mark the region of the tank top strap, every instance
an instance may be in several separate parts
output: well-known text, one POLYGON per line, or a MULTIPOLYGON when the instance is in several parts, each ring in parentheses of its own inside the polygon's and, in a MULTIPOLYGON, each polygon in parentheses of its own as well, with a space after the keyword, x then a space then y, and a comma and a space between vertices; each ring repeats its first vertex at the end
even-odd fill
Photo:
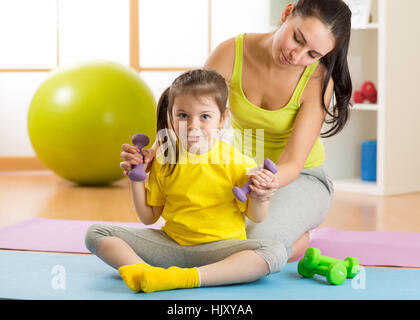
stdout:
POLYGON ((307 66, 298 83, 295 89, 291 99, 289 103, 293 103, 298 106, 300 106, 300 98, 310 78, 317 66, 319 62, 320 61, 317 61, 311 65, 307 66))
POLYGON ((243 61, 243 46, 244 34, 239 34, 235 39, 235 57, 234 66, 230 82, 232 85, 236 85, 241 86, 242 69, 243 61))

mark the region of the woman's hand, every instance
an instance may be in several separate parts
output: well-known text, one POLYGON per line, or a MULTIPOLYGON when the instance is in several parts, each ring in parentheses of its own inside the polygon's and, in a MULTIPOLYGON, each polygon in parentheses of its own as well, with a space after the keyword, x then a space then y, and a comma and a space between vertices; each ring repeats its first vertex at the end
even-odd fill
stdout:
POLYGON ((140 150, 135 146, 128 144, 123 144, 122 147, 123 152, 121 152, 120 157, 126 160, 120 163, 120 167, 124 170, 123 172, 125 176, 128 176, 128 173, 137 165, 144 163, 144 169, 146 172, 150 172, 152 162, 154 158, 155 152, 153 148, 147 150, 143 148, 140 150))
POLYGON ((255 168, 251 169, 248 175, 253 183, 249 185, 251 192, 250 190, 249 196, 260 201, 269 201, 279 188, 276 175, 270 171, 263 168, 263 165, 260 165, 255 168))

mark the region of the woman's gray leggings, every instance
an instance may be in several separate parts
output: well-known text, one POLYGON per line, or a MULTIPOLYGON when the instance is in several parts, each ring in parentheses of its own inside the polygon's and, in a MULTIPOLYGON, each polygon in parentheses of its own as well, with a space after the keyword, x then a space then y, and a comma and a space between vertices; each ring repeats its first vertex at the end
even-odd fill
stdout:
POLYGON ((284 188, 279 189, 270 201, 270 209, 266 219, 261 223, 254 223, 247 221, 247 239, 230 239, 192 246, 180 246, 161 230, 133 228, 127 228, 104 224, 94 224, 88 228, 85 239, 86 246, 94 255, 100 243, 107 237, 117 237, 125 241, 143 260, 152 265, 167 268, 171 266, 178 266, 183 268, 198 267, 220 261, 238 252, 246 250, 253 250, 267 262, 271 274, 280 271, 285 265, 291 256, 292 244, 304 233, 319 226, 327 216, 333 196, 333 188, 331 182, 326 176, 321 166, 314 169, 304 169, 298 178, 284 188))

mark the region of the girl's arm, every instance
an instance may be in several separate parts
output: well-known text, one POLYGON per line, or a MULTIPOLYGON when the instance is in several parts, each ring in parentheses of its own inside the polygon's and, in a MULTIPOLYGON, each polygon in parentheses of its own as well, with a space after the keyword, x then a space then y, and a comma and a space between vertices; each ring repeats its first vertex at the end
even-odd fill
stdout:
POLYGON ((145 172, 150 172, 152 166, 153 160, 157 152, 159 145, 157 139, 156 139, 154 143, 150 149, 144 149, 144 156, 143 160, 142 160, 144 164, 145 172))
POLYGON ((248 218, 252 221, 256 223, 260 223, 261 222, 266 218, 269 208, 269 201, 262 201, 257 198, 251 196, 249 197, 248 198, 248 205, 247 210, 245 213, 248 218))
POLYGON ((159 145, 156 139, 153 145, 150 149, 143 149, 137 151, 137 147, 129 144, 123 144, 122 147, 123 151, 120 155, 125 161, 121 162, 120 166, 123 170, 125 176, 128 176, 129 171, 133 169, 137 165, 143 163, 145 172, 150 172, 153 162, 155 156, 159 146, 159 145))
POLYGON ((145 185, 147 181, 148 177, 145 181, 137 182, 130 180, 130 187, 135 208, 138 216, 142 223, 147 225, 154 224, 160 217, 163 210, 163 206, 157 207, 153 206, 149 206, 146 201, 146 194, 145 185))
MULTIPOLYGON (((256 223, 262 222, 266 218, 269 208, 269 199, 261 199, 257 194, 261 189, 261 187, 254 184, 249 184, 250 191, 248 194, 248 205, 247 209, 245 213, 248 218, 252 221, 256 223)), ((267 183, 273 179, 274 174, 267 170, 263 168, 262 164, 250 170, 248 174, 249 177, 263 181, 267 183)))
MULTIPOLYGON (((135 208, 138 216, 143 223, 147 225, 155 223, 159 218, 163 210, 163 206, 148 206, 146 199, 146 190, 145 186, 149 178, 149 174, 144 181, 137 182, 129 180, 130 187, 135 208)), ((158 145, 155 140, 155 142, 151 149, 153 151, 148 151, 143 148, 142 150, 138 150, 136 146, 125 144, 122 145, 123 152, 120 155, 125 161, 119 164, 124 171, 124 175, 128 176, 129 171, 133 169, 137 165, 143 162, 143 158, 148 158, 152 160, 158 145)), ((151 168, 151 164, 150 162, 149 171, 151 168)))

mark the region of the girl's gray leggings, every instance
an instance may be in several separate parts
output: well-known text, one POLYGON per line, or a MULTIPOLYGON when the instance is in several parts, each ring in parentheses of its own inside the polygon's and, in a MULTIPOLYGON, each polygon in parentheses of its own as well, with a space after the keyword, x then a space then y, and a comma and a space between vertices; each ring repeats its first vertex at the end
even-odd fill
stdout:
POLYGON ((102 240, 108 237, 118 237, 125 241, 143 260, 152 265, 167 268, 171 266, 178 266, 184 268, 197 267, 213 263, 222 260, 235 253, 246 250, 253 250, 267 262, 271 274, 280 271, 285 265, 291 256, 292 244, 304 233, 319 226, 327 216, 333 196, 333 188, 331 182, 326 176, 321 166, 314 169, 304 169, 298 178, 286 186, 278 190, 270 201, 270 209, 266 219, 261 223, 254 223, 247 221, 247 239, 230 239, 192 246, 180 246, 161 230, 133 228, 127 228, 104 224, 93 224, 88 228, 85 239, 86 246, 94 255, 102 240))

